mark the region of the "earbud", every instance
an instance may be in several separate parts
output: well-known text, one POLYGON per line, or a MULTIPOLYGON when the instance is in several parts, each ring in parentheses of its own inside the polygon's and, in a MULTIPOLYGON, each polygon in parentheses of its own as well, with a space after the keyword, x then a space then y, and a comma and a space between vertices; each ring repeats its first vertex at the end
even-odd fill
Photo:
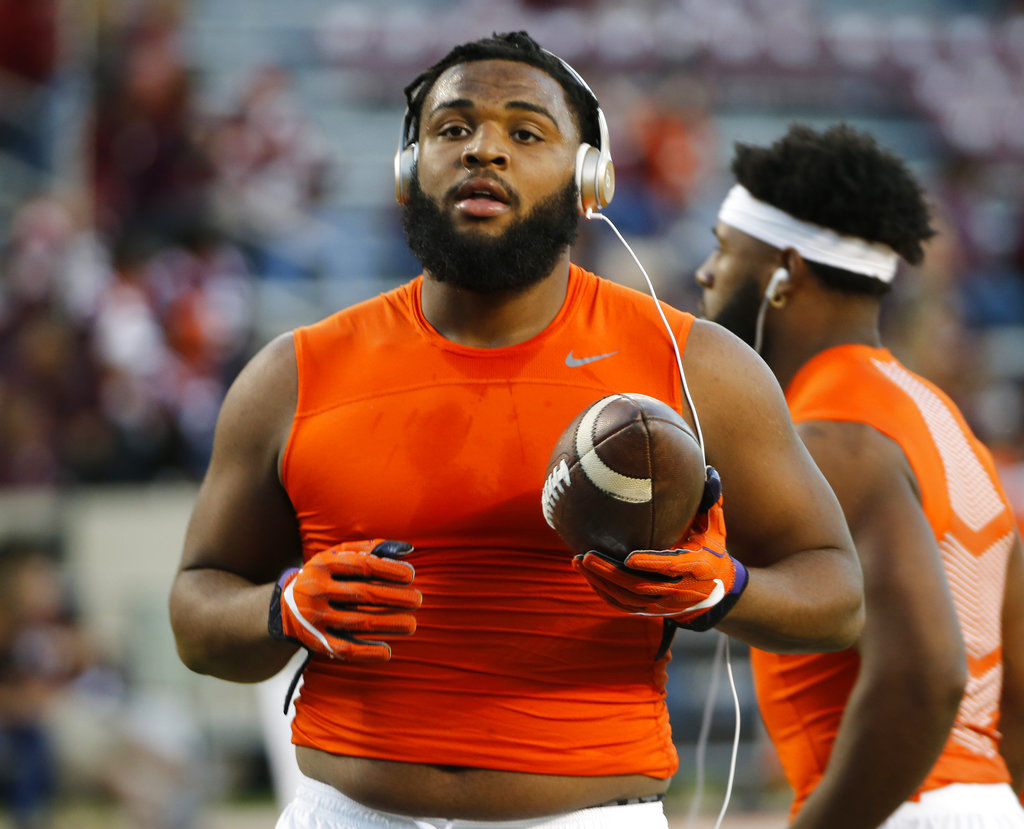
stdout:
POLYGON ((790 275, 788 270, 783 267, 779 267, 773 272, 764 292, 765 299, 775 308, 780 308, 785 302, 785 298, 780 291, 789 281, 790 275))

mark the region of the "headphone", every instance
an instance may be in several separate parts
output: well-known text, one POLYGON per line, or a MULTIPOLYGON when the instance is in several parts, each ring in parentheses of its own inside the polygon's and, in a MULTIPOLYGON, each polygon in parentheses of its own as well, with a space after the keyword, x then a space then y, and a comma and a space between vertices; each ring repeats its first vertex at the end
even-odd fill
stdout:
MULTIPOLYGON (((579 193, 578 211, 583 216, 592 211, 598 211, 609 204, 614 194, 615 178, 606 119, 592 90, 579 74, 567 62, 550 52, 543 50, 558 61, 565 70, 593 100, 597 110, 600 146, 596 148, 585 142, 581 143, 577 151, 574 176, 579 193)), ((397 203, 404 205, 408 203, 419 152, 417 137, 418 129, 417 119, 407 105, 403 119, 399 145, 394 158, 395 192, 397 203)), ((418 88, 409 97, 414 98, 418 88)))
POLYGON ((785 303, 785 298, 781 293, 782 288, 789 283, 790 276, 789 271, 784 267, 778 267, 772 274, 762 296, 755 322, 755 333, 753 347, 758 354, 762 353, 765 317, 769 306, 780 309, 785 303))
POLYGON ((764 299, 774 307, 779 309, 784 304, 785 298, 781 293, 782 288, 788 284, 790 279, 789 271, 783 267, 779 267, 772 274, 764 292, 764 299))

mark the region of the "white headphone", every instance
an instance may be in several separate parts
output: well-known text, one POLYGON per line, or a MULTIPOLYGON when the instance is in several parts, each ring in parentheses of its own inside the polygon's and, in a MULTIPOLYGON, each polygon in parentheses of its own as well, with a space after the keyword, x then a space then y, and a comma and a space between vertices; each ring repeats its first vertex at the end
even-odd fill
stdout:
POLYGON ((774 307, 779 308, 784 304, 785 299, 781 292, 782 288, 788 284, 790 277, 789 271, 783 267, 778 267, 772 274, 764 292, 764 298, 774 307))
MULTIPOLYGON (((558 61, 586 92, 596 105, 600 144, 598 148, 584 142, 578 148, 575 163, 575 180, 580 196, 577 208, 582 216, 591 211, 597 211, 609 204, 614 194, 615 179, 606 120, 593 92, 580 75, 566 62, 553 53, 543 50, 558 61)), ((418 158, 418 121, 407 106, 403 119, 400 141, 394 158, 395 188, 396 201, 403 205, 407 204, 418 158)), ((410 100, 415 98, 418 88, 409 95, 410 100)))
POLYGON ((782 288, 789 283, 790 276, 789 271, 783 267, 779 267, 772 274, 762 296, 755 324, 755 336, 753 348, 760 355, 762 350, 765 318, 768 307, 781 308, 785 303, 785 298, 781 293, 782 288))

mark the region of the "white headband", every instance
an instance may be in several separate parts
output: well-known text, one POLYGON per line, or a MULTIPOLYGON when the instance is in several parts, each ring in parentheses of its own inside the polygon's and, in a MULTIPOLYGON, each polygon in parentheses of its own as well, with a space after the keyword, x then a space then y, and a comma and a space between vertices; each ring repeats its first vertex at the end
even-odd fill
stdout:
POLYGON ((899 256, 887 245, 837 233, 824 227, 797 219, 785 212, 752 196, 742 185, 737 184, 730 190, 719 211, 719 220, 779 249, 793 248, 807 260, 875 278, 887 283, 891 282, 896 272, 899 256))

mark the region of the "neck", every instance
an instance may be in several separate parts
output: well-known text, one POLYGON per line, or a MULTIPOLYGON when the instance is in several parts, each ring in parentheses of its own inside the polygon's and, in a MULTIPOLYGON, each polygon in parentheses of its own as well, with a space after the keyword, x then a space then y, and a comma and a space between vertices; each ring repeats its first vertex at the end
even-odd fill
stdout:
POLYGON ((565 300, 569 274, 569 250, 567 249, 550 273, 537 282, 522 290, 483 294, 455 287, 432 278, 429 272, 424 272, 421 301, 424 317, 442 336, 458 344, 478 348, 496 348, 522 343, 541 333, 556 317, 565 300))
POLYGON ((882 347, 878 325, 879 298, 844 294, 826 294, 817 296, 810 302, 802 304, 798 301, 789 306, 768 312, 766 343, 763 356, 784 390, 802 366, 819 353, 835 346, 853 344, 882 347), (772 320, 773 313, 779 316, 772 320))

